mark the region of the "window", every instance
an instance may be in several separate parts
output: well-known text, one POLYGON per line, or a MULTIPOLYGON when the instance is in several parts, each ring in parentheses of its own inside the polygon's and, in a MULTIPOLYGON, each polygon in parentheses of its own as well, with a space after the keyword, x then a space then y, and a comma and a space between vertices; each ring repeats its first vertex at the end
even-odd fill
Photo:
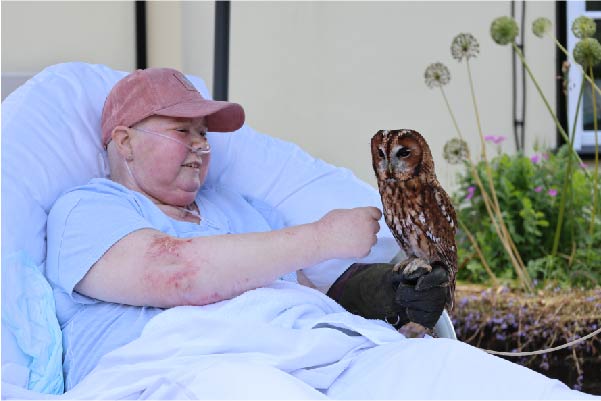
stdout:
MULTIPOLYGON (((591 85, 586 81, 583 97, 577 120, 576 133, 574 144, 575 149, 581 154, 590 154, 595 152, 595 135, 593 121, 593 104, 591 92, 591 85)), ((578 17, 584 15, 594 19, 597 25, 596 37, 601 43, 601 2, 597 1, 567 1, 566 15, 567 21, 566 27, 567 49, 571 56, 575 44, 580 40, 575 37, 571 31, 572 22, 578 17)), ((579 65, 572 65, 569 74, 569 90, 567 96, 567 120, 568 124, 566 128, 571 132, 573 126, 575 113, 581 84, 583 79, 582 70, 579 65)), ((597 95, 596 99, 598 136, 599 145, 601 149, 601 96, 597 95)), ((601 65, 597 65, 593 70, 596 85, 601 87, 601 65)))

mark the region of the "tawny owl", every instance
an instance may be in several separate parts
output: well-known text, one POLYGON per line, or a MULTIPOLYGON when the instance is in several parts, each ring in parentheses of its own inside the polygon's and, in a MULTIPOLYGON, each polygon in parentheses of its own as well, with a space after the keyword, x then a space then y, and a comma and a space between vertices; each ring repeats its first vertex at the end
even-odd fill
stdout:
POLYGON ((455 239, 456 227, 456 215, 449 197, 436 178, 433 159, 428 145, 423 137, 417 131, 406 129, 398 130, 380 130, 373 137, 371 141, 372 160, 383 205, 385 220, 402 250, 407 254, 408 259, 396 265, 395 269, 417 270, 426 268, 430 272, 431 266, 440 265, 448 271, 449 279, 447 309, 452 310, 454 301, 455 279, 457 268, 457 255, 455 239))

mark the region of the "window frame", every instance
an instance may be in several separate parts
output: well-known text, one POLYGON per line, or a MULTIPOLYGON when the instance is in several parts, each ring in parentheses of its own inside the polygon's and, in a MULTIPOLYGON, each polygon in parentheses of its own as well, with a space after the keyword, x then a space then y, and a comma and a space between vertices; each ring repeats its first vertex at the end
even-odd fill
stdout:
MULTIPOLYGON (((571 30, 572 22, 578 17, 584 15, 601 22, 601 11, 586 11, 586 1, 570 1, 566 2, 566 46, 570 55, 572 55, 575 44, 580 40, 574 36, 571 30)), ((579 92, 583 77, 581 66, 572 64, 569 70, 569 89, 566 96, 567 129, 571 132, 574 120, 579 92)), ((584 155, 594 154, 595 150, 595 132, 592 130, 585 130, 583 126, 584 108, 582 102, 580 108, 577 119, 576 131, 574 141, 574 148, 579 154, 584 155)), ((601 122, 598 128, 597 139, 601 148, 601 122)), ((601 104, 601 98, 597 95, 598 109, 601 104)), ((601 121, 601 113, 597 118, 601 121)), ((590 90, 590 85, 584 88, 590 90)))

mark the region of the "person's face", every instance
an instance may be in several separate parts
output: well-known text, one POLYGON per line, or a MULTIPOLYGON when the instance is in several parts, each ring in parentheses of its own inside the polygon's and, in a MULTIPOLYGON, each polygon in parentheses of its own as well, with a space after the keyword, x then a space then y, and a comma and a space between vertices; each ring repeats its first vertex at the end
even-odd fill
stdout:
POLYGON ((199 189, 203 184, 207 176, 210 159, 210 153, 195 153, 194 150, 208 148, 206 136, 206 122, 204 118, 191 119, 156 116, 151 116, 132 126, 129 130, 133 160, 129 161, 129 165, 135 177, 136 184, 141 191, 162 203, 183 206, 193 202, 199 189), (146 131, 154 132, 161 135, 152 134, 146 131), (184 145, 190 146, 192 150, 184 145))

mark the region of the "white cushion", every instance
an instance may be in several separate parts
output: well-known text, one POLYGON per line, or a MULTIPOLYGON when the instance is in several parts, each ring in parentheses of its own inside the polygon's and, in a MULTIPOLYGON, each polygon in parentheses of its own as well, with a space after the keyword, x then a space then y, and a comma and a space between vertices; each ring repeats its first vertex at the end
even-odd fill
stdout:
MULTIPOLYGON (((46 68, 6 98, 2 105, 2 253, 8 255, 24 251, 35 265, 43 266, 46 250, 45 234, 47 213, 59 195, 68 188, 86 183, 90 178, 108 175, 105 156, 100 139, 100 116, 105 99, 112 86, 127 73, 113 70, 105 66, 82 63, 63 63, 46 68)), ((338 168, 312 157, 295 145, 257 132, 245 125, 236 134, 208 133, 213 155, 207 181, 220 183, 249 196, 261 199, 278 208, 289 225, 317 220, 331 209, 370 205, 381 207, 379 195, 375 189, 359 180, 348 169, 338 168)), ((325 262, 304 271, 318 287, 327 288, 352 261, 341 260, 325 262)), ((380 241, 365 261, 389 261, 398 249, 386 225, 381 221, 380 241)), ((204 81, 196 77, 188 76, 204 97, 210 97, 204 81)), ((7 345, 2 344, 3 354, 7 345)))
POLYGON ((68 187, 85 183, 91 178, 100 174, 97 156, 101 149, 99 135, 101 110, 106 96, 114 83, 124 74, 99 65, 91 65, 80 63, 68 63, 47 67, 6 98, 2 106, 2 252, 25 250, 38 265, 45 260, 45 233, 46 215, 57 197, 68 187))
MULTIPOLYGON (((99 134, 101 113, 104 101, 112 86, 126 74, 101 65, 82 63, 63 63, 46 68, 9 96, 2 105, 2 252, 25 250, 37 265, 45 260, 45 233, 46 215, 57 197, 68 188, 85 183, 93 177, 107 175, 99 134)), ((310 156, 296 145, 264 135, 245 125, 235 134, 209 133, 213 156, 207 182, 218 181, 247 195, 262 199, 281 210, 289 224, 297 224, 315 220, 334 208, 370 205, 380 206, 380 198, 375 189, 356 178, 349 170, 336 167, 310 156)), ((397 249, 385 224, 381 224, 382 228, 381 237, 387 239, 371 253, 378 260, 384 260, 395 253, 397 249)), ((327 286, 340 272, 317 268, 307 271, 320 286, 327 286)), ((210 97, 205 84, 200 78, 189 76, 204 97, 210 97)))
POLYGON ((23 251, 10 255, 2 254, 2 384, 9 383, 40 392, 56 394, 62 393, 64 388, 62 369, 62 334, 56 316, 54 297, 50 286, 40 268, 31 262, 23 251))

